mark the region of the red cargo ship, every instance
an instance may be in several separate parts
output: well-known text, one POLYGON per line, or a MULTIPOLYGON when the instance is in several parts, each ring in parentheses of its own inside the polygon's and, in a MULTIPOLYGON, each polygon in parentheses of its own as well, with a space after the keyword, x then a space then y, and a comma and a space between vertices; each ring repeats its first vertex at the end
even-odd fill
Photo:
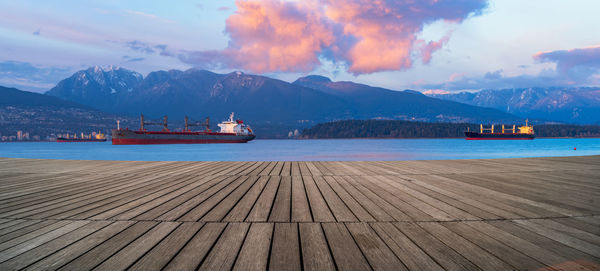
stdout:
POLYGON ((250 127, 241 120, 233 120, 234 114, 232 113, 229 119, 218 124, 221 130, 218 132, 211 131, 209 127, 209 118, 207 118, 205 123, 201 124, 193 123, 188 123, 188 117, 185 118, 185 126, 183 130, 179 131, 170 131, 168 128, 166 115, 164 118, 162 131, 147 131, 144 125, 160 125, 161 123, 144 122, 144 115, 141 116, 140 127, 138 131, 126 129, 121 129, 118 124, 117 129, 112 130, 112 145, 119 145, 146 144, 196 144, 219 143, 245 143, 254 139, 255 137, 250 127), (190 131, 189 126, 205 126, 204 131, 190 131))

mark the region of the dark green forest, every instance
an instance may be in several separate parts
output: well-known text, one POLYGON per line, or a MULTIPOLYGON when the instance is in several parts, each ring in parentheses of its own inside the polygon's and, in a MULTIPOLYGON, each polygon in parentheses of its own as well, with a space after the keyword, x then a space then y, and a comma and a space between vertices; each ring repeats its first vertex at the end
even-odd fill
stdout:
MULTIPOLYGON (((326 138, 457 138, 464 137, 464 132, 468 129, 475 131, 479 131, 479 124, 455 123, 437 123, 417 122, 394 120, 345 120, 318 124, 308 129, 303 130, 301 138, 307 139, 326 138)), ((540 125, 534 125, 535 134, 539 137, 600 137, 600 126, 592 125, 573 125, 551 124, 542 124, 540 125)), ((500 125, 495 125, 496 129, 500 129, 500 125)))

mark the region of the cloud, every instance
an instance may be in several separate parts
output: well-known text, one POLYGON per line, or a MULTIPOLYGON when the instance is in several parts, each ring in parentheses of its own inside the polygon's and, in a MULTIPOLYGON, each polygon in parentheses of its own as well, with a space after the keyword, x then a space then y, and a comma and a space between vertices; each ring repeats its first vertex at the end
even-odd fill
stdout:
POLYGON ((559 50, 547 52, 541 52, 537 53, 532 57, 539 62, 549 62, 556 63, 556 71, 558 75, 566 79, 575 80, 584 80, 595 74, 600 73, 600 45, 596 46, 566 50, 559 50))
POLYGON ((148 44, 137 40, 132 40, 134 41, 129 41, 124 43, 125 46, 135 51, 138 51, 146 53, 151 54, 155 52, 152 46, 148 44))
MULTIPOLYGON (((508 76, 504 75, 503 70, 498 70, 486 73, 482 76, 468 76, 452 74, 446 82, 438 84, 422 84, 423 89, 466 90, 470 90, 508 88, 542 87, 591 86, 600 85, 600 46, 595 46, 591 47, 537 53, 532 56, 535 61, 542 63, 556 63, 556 69, 546 69, 535 75, 528 75, 508 76)), ((526 65, 519 65, 520 68, 527 67, 526 65)))
POLYGON ((41 29, 38 28, 37 30, 32 33, 32 35, 39 36, 41 33, 41 29))
POLYGON ((143 61, 146 59, 142 57, 133 58, 135 57, 126 56, 121 57, 123 58, 125 62, 138 62, 143 61))
POLYGON ((372 73, 381 71, 404 70, 412 67, 415 58, 420 57, 425 64, 430 62, 433 52, 443 47, 450 37, 450 33, 439 40, 427 42, 417 38, 425 25, 441 20, 451 23, 459 23, 470 16, 478 14, 487 6, 487 0, 431 0, 427 1, 397 0, 312 0, 308 1, 258 0, 236 0, 237 11, 226 20, 226 32, 230 38, 229 46, 223 50, 213 51, 195 51, 183 52, 179 57, 183 62, 204 68, 240 68, 258 73, 279 72, 304 72, 311 71, 321 65, 320 57, 336 63, 344 63, 348 71, 354 74, 372 73))
POLYGON ((147 13, 141 11, 131 10, 127 10, 127 9, 123 11, 126 14, 132 15, 137 17, 152 20, 161 23, 170 23, 168 24, 174 23, 174 21, 169 19, 163 18, 153 14, 147 13))
POLYGON ((70 68, 52 67, 37 66, 27 62, 11 61, 0 62, 0 85, 10 87, 15 87, 24 90, 39 92, 46 91, 53 87, 56 83, 72 74, 74 70, 70 68))
POLYGON ((226 6, 222 6, 218 8, 218 11, 227 11, 231 10, 231 8, 226 6))
POLYGON ((153 44, 137 40, 133 40, 131 41, 107 41, 109 42, 117 44, 130 49, 134 51, 140 52, 148 54, 153 54, 158 53, 158 55, 172 57, 176 54, 167 49, 168 46, 165 44, 153 44))

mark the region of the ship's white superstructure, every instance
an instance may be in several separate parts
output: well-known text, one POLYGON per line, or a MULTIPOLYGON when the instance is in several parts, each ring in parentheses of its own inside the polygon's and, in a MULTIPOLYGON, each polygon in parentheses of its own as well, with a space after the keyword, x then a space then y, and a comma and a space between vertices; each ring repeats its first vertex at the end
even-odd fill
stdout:
POLYGON ((219 127, 221 128, 220 133, 233 133, 239 135, 250 135, 254 133, 252 131, 249 125, 244 124, 242 120, 235 120, 234 122, 234 114, 233 111, 230 115, 229 119, 218 124, 219 127))

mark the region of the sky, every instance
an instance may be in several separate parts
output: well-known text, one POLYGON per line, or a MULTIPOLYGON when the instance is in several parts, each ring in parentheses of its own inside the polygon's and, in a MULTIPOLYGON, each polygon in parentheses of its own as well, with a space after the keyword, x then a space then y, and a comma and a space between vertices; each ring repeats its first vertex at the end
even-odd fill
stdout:
POLYGON ((558 86, 563 87, 600 86, 600 20, 597 15, 600 5, 598 0, 357 0, 214 0, 179 1, 101 0, 76 1, 72 0, 2 0, 0 6, 0 85, 43 93, 76 71, 95 66, 117 65, 138 72, 145 76, 151 71, 196 68, 222 73, 237 71, 263 75, 291 82, 299 77, 314 74, 326 76, 335 81, 350 81, 397 90, 412 89, 430 93, 473 91, 484 89, 558 86))

